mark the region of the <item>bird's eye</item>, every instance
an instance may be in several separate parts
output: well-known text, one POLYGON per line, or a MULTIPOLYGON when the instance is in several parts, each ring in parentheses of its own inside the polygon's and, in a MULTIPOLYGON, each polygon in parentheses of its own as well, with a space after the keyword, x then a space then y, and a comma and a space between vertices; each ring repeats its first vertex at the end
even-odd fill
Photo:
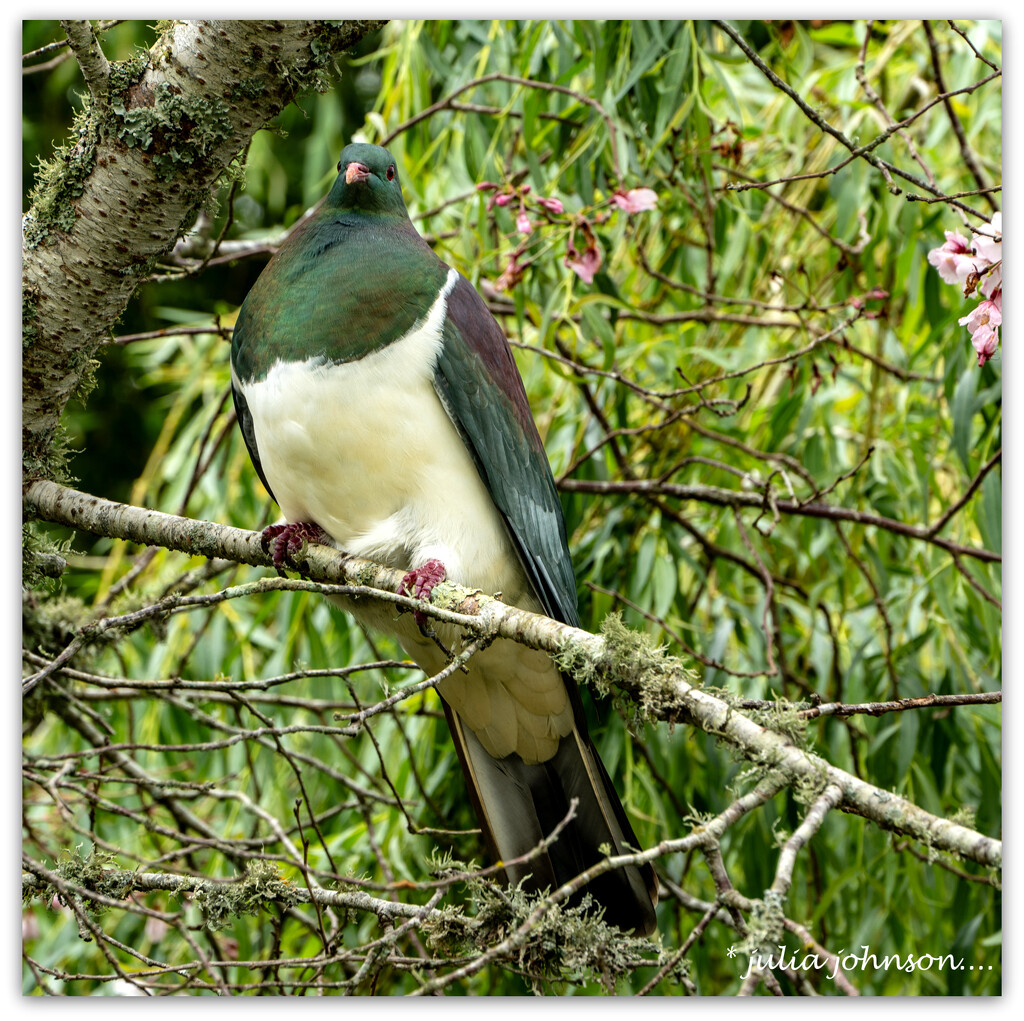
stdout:
POLYGON ((337 167, 338 172, 340 172, 342 168, 342 162, 339 160, 337 167))
POLYGON ((394 164, 388 166, 386 173, 387 180, 390 181, 395 179, 396 169, 394 164))

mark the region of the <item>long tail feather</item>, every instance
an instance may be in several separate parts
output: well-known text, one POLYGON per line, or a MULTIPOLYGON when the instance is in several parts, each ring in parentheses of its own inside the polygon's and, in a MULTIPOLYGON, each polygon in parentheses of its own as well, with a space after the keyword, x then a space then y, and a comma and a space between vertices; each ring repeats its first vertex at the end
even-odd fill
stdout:
MULTIPOLYGON (((446 702, 444 708, 476 811, 492 852, 504 865, 510 882, 523 882, 527 889, 538 890, 560 886, 605 856, 603 844, 615 855, 640 848, 605 768, 587 736, 575 730, 563 738, 555 755, 543 764, 527 765, 515 754, 499 759, 492 758, 446 702), (506 864, 529 853, 566 818, 572 798, 578 799, 576 814, 547 851, 523 864, 506 864)), ((605 920, 621 928, 649 936, 656 924, 657 882, 651 865, 613 870, 597 878, 585 888, 605 909, 605 920)))

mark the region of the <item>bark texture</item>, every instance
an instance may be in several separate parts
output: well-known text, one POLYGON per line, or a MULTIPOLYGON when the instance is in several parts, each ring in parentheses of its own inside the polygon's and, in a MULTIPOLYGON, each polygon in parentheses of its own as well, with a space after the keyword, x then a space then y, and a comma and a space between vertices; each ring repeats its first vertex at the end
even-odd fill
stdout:
POLYGON ((92 96, 69 141, 41 172, 31 207, 23 222, 23 442, 26 480, 59 472, 59 460, 51 455, 52 441, 67 399, 80 389, 93 356, 138 285, 191 227, 217 179, 259 130, 306 87, 324 84, 330 58, 384 23, 379 21, 195 21, 171 22, 148 53, 131 60, 108 64, 87 21, 63 22, 92 96))

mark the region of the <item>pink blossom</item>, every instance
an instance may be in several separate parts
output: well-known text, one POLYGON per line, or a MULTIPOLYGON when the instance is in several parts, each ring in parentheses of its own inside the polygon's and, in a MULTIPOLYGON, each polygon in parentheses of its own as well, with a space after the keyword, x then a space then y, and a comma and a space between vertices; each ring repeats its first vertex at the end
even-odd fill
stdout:
POLYGON ((571 269, 587 284, 591 284, 595 274, 601 265, 603 260, 602 255, 596 241, 592 240, 581 256, 579 252, 570 244, 564 264, 571 269))
POLYGON ((983 301, 966 316, 959 319, 960 325, 966 325, 972 336, 972 344, 978 356, 978 363, 981 367, 997 350, 999 342, 999 334, 998 330, 1001 325, 1001 290, 991 299, 983 301))
POLYGON ((978 329, 972 336, 972 344, 977 354, 979 367, 984 365, 996 352, 999 342, 998 330, 986 325, 978 329))
POLYGON ((988 326, 997 327, 1001 325, 1001 291, 996 298, 983 301, 966 316, 959 319, 960 325, 966 325, 970 332, 974 333, 980 328, 988 326))
POLYGON ((513 194, 507 192, 496 195, 493 200, 494 204, 502 207, 508 204, 513 197, 513 194))
POLYGON ((516 223, 516 227, 519 232, 525 235, 531 234, 533 226, 529 217, 525 209, 521 209, 517 217, 516 223))
POLYGON ((972 272, 976 273, 983 265, 982 261, 973 256, 968 240, 957 232, 945 231, 946 242, 940 247, 933 249, 928 253, 928 260, 938 271, 944 282, 952 284, 964 284, 972 272))
POLYGON ((648 188, 636 188, 626 192, 618 191, 611 197, 614 203, 626 212, 631 214, 655 209, 657 204, 657 193, 648 188))
POLYGON ((983 366, 995 353, 1000 343, 999 330, 1002 323, 1001 307, 1002 295, 1002 214, 998 212, 993 215, 991 222, 971 231, 974 239, 969 243, 960 233, 947 231, 945 244, 929 252, 928 259, 947 283, 962 285, 964 296, 968 297, 979 290, 984 299, 967 315, 959 319, 959 323, 967 327, 971 335, 972 345, 977 353, 979 366, 983 366))
POLYGON ((484 181, 476 184, 476 190, 482 192, 496 190, 499 186, 498 184, 488 181, 484 181))
POLYGON ((564 209, 563 203, 556 198, 537 198, 538 204, 553 214, 559 214, 563 213, 564 209))
POLYGON ((990 263, 1000 262, 1002 258, 1001 248, 1002 240, 1001 212, 996 212, 993 216, 990 224, 984 225, 973 231, 972 249, 974 254, 990 263))

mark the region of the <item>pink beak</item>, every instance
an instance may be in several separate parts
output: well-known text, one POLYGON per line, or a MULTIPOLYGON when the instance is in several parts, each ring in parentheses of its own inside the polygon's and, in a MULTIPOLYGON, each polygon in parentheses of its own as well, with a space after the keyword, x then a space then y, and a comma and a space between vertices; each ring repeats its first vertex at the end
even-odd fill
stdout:
POLYGON ((346 168, 345 175, 346 184, 351 184, 356 181, 362 181, 367 179, 370 175, 368 168, 362 164, 357 162, 350 162, 346 168))

